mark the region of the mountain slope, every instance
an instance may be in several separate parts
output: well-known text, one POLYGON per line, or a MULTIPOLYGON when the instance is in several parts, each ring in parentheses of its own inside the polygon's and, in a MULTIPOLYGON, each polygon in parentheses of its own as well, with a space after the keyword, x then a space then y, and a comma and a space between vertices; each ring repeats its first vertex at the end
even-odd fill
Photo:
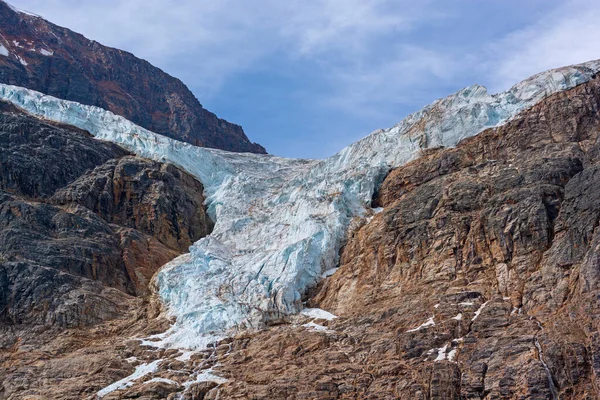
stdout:
POLYGON ((239 152, 265 153, 265 148, 248 140, 241 127, 223 120, 204 108, 182 82, 159 69, 127 52, 104 46, 79 34, 53 24, 39 17, 19 12, 10 7, 7 3, 0 1, 0 72, 0 82, 25 87, 60 98, 107 109, 157 133, 200 146, 239 152))
MULTIPOLYGON (((154 277, 155 291, 164 303, 164 315, 175 319, 167 332, 115 328, 112 320, 93 327, 94 342, 88 339, 89 330, 68 333, 87 337, 75 351, 63 351, 74 338, 43 345, 44 361, 25 351, 36 339, 16 343, 4 351, 2 368, 9 372, 4 391, 11 396, 40 395, 39 382, 52 382, 46 391, 56 398, 128 398, 419 399, 598 399, 598 325, 600 292, 597 230, 600 214, 597 207, 600 146, 600 62, 594 61, 541 73, 495 96, 480 86, 471 86, 421 109, 392 128, 375 132, 324 161, 288 160, 266 155, 242 154, 199 148, 157 135, 101 109, 44 96, 22 88, 0 85, 0 96, 37 116, 85 128, 95 137, 120 144, 139 155, 176 164, 203 182, 208 214, 217 218, 213 232, 160 270, 154 277)), ((55 195, 51 198, 74 201, 101 214, 114 209, 122 222, 119 204, 102 204, 87 197, 55 195)), ((68 185, 74 191, 92 188, 107 175, 99 168, 91 176, 68 185)), ((145 310, 127 317, 131 326, 154 321, 145 310)))
POLYGON ((72 127, 54 124, 31 117, 8 103, 0 102, 0 329, 4 346, 16 338, 9 331, 29 331, 36 326, 65 328, 87 326, 118 317, 131 303, 131 296, 149 294, 149 282, 156 270, 189 247, 195 241, 210 232, 212 223, 205 213, 202 185, 190 176, 174 167, 134 156, 118 146, 93 139, 88 133, 72 127))

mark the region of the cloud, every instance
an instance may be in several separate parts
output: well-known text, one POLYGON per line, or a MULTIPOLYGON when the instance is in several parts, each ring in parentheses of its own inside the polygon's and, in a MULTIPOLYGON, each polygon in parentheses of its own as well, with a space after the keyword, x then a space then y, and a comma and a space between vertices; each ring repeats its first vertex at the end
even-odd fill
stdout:
MULTIPOLYGON (((16 7, 33 11, 60 25, 66 26, 104 44, 128 50, 182 78, 207 96, 217 92, 223 83, 233 75, 250 70, 260 64, 263 69, 272 59, 285 58, 292 64, 310 61, 326 76, 335 76, 331 83, 346 84, 346 75, 356 74, 366 70, 370 60, 376 57, 386 63, 387 49, 382 49, 381 41, 412 30, 417 23, 423 24, 427 1, 414 6, 409 0, 315 0, 311 1, 295 0, 263 0, 259 2, 240 0, 185 0, 174 2, 163 0, 105 0, 101 2, 83 2, 72 0, 11 0, 16 7)), ((363 73, 363 78, 358 78, 355 82, 374 80, 374 74, 370 78, 363 73)), ((396 74, 389 66, 381 71, 396 74)), ((407 51, 403 57, 409 57, 417 51, 407 51)), ((333 88, 332 95, 345 91, 333 88)))
POLYGON ((595 0, 570 0, 550 12, 535 23, 511 33, 501 40, 489 47, 488 59, 483 64, 491 78, 491 89, 495 91, 503 90, 524 79, 536 73, 553 68, 587 61, 600 58, 600 23, 600 3, 595 0))

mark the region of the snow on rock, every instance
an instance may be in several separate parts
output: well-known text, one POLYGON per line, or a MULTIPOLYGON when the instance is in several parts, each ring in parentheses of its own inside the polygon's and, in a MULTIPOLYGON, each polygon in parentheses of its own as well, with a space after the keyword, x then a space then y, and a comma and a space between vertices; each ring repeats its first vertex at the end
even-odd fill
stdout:
POLYGON ((148 384, 156 382, 160 382, 172 385, 176 385, 179 386, 179 384, 177 382, 170 379, 156 377, 144 382, 144 384, 148 384))
POLYGON ((302 326, 310 330, 327 333, 333 333, 336 331, 331 330, 326 327, 322 325, 317 324, 313 322, 308 322, 310 323, 303 324, 302 326))
POLYGON ((4 46, 0 44, 0 55, 3 56, 9 56, 9 52, 7 48, 4 46))
POLYGON ((338 317, 324 310, 317 308, 306 308, 301 311, 301 314, 310 318, 328 320, 330 321, 338 317))
POLYGON ((475 321, 479 316, 482 311, 488 303, 490 301, 485 301, 474 314, 473 319, 472 317, 471 321, 475 321))
POLYGON ((447 357, 448 361, 454 361, 454 358, 455 360, 457 350, 456 349, 452 349, 449 353, 448 351, 447 357))
POLYGON ((462 313, 457 314, 455 317, 451 318, 458 321, 462 320, 462 313))
POLYGON ((407 333, 411 332, 415 332, 427 327, 431 326, 435 326, 434 318, 433 316, 430 318, 425 322, 424 323, 417 327, 406 331, 407 333))
POLYGON ((197 352, 191 351, 184 351, 181 355, 175 358, 176 360, 184 362, 190 360, 192 355, 196 353, 197 352))
POLYGON ((376 131, 326 160, 285 159, 268 155, 242 154, 197 147, 155 134, 105 110, 59 99, 26 89, 0 84, 0 98, 10 101, 32 114, 87 130, 99 139, 115 142, 141 156, 178 165, 199 179, 204 185, 209 215, 216 222, 213 233, 192 245, 189 254, 180 256, 163 267, 155 276, 155 284, 169 314, 177 320, 159 344, 168 347, 198 348, 239 328, 262 327, 267 320, 302 310, 301 294, 321 280, 323 272, 335 268, 351 219, 368 214, 373 193, 390 169, 417 158, 423 147, 454 146, 461 140, 474 135, 485 129, 503 124, 552 93, 568 89, 591 79, 600 68, 600 62, 595 61, 541 73, 500 94, 490 95, 484 87, 475 84, 421 109, 390 129, 376 131))
POLYGON ((155 361, 137 366, 135 371, 130 375, 104 388, 97 392, 97 397, 101 398, 114 391, 127 388, 133 386, 135 380, 139 379, 149 374, 156 372, 162 360, 155 360, 155 361))
POLYGON ((27 61, 20 56, 17 56, 17 57, 19 61, 23 66, 27 66, 28 65, 27 61))
POLYGON ((188 381, 183 383, 183 386, 187 388, 188 387, 195 383, 206 382, 214 382, 220 385, 229 381, 229 380, 214 374, 212 368, 199 372, 194 380, 188 381))
POLYGON ((339 268, 335 267, 337 268, 332 268, 325 271, 322 275, 323 278, 326 278, 331 276, 335 274, 335 273, 339 268))
POLYGON ((444 345, 444 346, 438 349, 438 354, 435 360, 433 361, 437 362, 442 361, 446 359, 446 352, 448 345, 444 345))
POLYGON ((49 50, 42 48, 39 51, 42 55, 47 56, 51 56, 55 53, 51 50, 49 50))

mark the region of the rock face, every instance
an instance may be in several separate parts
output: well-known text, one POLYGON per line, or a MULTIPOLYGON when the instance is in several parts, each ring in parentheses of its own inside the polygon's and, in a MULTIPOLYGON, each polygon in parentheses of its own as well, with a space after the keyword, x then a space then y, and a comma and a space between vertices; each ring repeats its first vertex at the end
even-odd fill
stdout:
POLYGON ((204 108, 182 82, 159 69, 127 52, 101 45, 65 28, 57 26, 39 17, 18 12, 0 0, 0 44, 6 51, 0 53, 0 82, 30 88, 56 97, 103 108, 122 116, 145 128, 160 134, 200 146, 239 152, 266 153, 265 149, 258 144, 250 142, 240 126, 227 122, 204 108))
MULTIPOLYGON (((71 127, 47 123, 27 115, 4 102, 0 106, 0 329, 11 331, 36 325, 65 328, 88 326, 117 317, 134 304, 132 296, 149 294, 149 281, 158 268, 183 252, 196 240, 210 232, 212 223, 205 214, 202 184, 175 167, 129 155, 126 151, 115 145, 93 139, 89 134, 71 127)), ((2 336, 1 345, 12 345, 13 335, 2 336)))
POLYGON ((599 255, 598 222, 600 218, 599 187, 600 78, 569 91, 552 96, 507 124, 464 141, 456 148, 427 151, 421 158, 389 173, 376 198, 383 211, 357 225, 341 255, 340 268, 313 292, 308 304, 326 309, 340 317, 331 321, 314 321, 323 327, 282 325, 236 339, 218 360, 217 374, 230 380, 209 392, 206 398, 348 399, 599 399, 599 255))

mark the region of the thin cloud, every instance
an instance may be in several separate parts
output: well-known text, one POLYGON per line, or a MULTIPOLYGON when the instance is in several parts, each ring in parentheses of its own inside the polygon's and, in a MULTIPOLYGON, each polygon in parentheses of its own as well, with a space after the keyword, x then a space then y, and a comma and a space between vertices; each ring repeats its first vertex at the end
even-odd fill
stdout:
POLYGON ((504 90, 523 79, 541 71, 600 58, 600 42, 596 39, 600 37, 600 3, 594 0, 579 0, 566 2, 557 9, 553 10, 538 22, 532 25, 511 33, 502 40, 490 46, 490 60, 485 63, 486 68, 491 77, 492 91, 499 91, 504 90))

